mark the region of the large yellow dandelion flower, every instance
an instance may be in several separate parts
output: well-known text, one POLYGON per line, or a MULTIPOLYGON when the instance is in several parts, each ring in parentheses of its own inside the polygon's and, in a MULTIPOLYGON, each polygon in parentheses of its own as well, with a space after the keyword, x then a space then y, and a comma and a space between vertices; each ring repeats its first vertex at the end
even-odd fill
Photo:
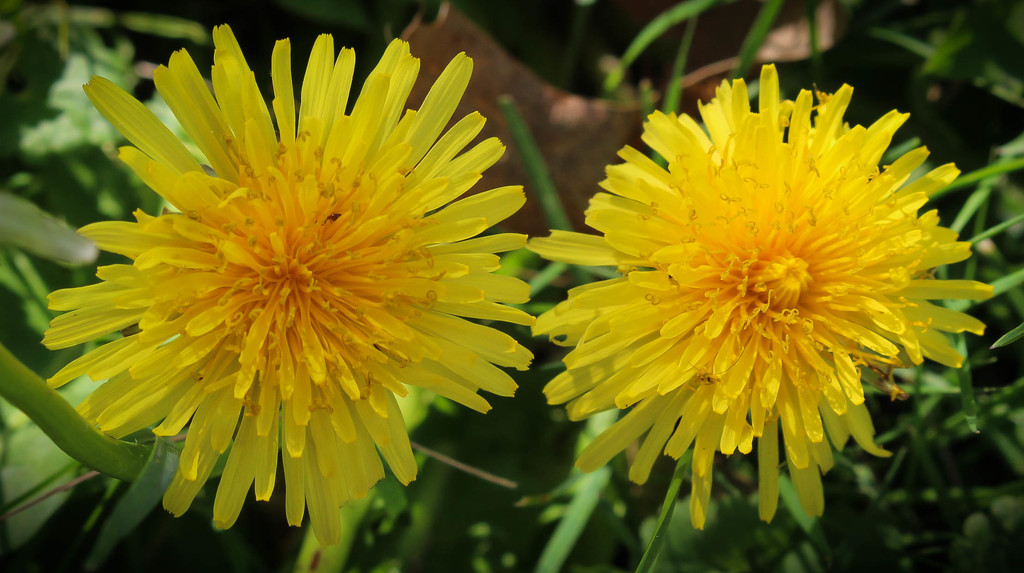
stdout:
POLYGON ((498 253, 525 245, 525 235, 501 234, 472 238, 516 211, 525 202, 521 187, 498 188, 457 201, 504 152, 501 142, 490 138, 463 152, 485 123, 478 113, 469 114, 442 135, 469 81, 473 62, 462 53, 451 60, 417 111, 403 109, 420 67, 404 41, 392 42, 347 113, 355 56, 348 48, 336 56, 331 36, 318 37, 308 61, 297 106, 294 96, 288 39, 276 43, 272 60, 274 123, 230 28, 216 28, 212 94, 186 51, 178 51, 154 73, 156 87, 208 161, 211 175, 141 103, 103 78, 94 78, 85 88, 96 107, 136 146, 121 149, 121 160, 178 211, 155 216, 136 211, 137 222, 100 222, 80 231, 105 250, 127 256, 133 262, 98 268, 99 284, 52 293, 50 308, 69 312, 54 319, 43 341, 50 349, 73 346, 119 330, 125 334, 75 360, 49 380, 54 387, 84 374, 104 382, 78 409, 106 433, 119 438, 160 421, 153 433, 170 437, 189 425, 178 472, 164 497, 164 506, 177 516, 187 510, 221 455, 230 448, 214 502, 214 524, 229 528, 253 483, 257 500, 268 500, 274 490, 279 451, 284 470, 287 522, 300 525, 307 505, 316 536, 327 544, 339 539, 339 506, 361 496, 384 475, 381 455, 399 480, 408 483, 417 471, 398 401, 410 385, 423 387, 483 413, 490 407, 478 390, 511 397, 517 386, 498 366, 525 369, 533 356, 506 334, 461 318, 468 317, 532 324, 531 316, 502 304, 526 302, 529 286, 511 277, 496 275, 498 253))
POLYGON ((543 390, 551 403, 566 403, 572 420, 613 408, 632 410, 582 451, 577 465, 588 471, 600 467, 646 432, 628 475, 643 484, 660 452, 676 458, 693 446, 691 515, 694 526, 702 527, 708 511, 714 454, 750 453, 758 438, 760 516, 769 521, 777 508, 780 425, 787 466, 806 512, 820 516, 824 506, 820 475, 834 464, 830 442, 840 450, 851 436, 868 453, 889 455, 873 442, 873 426, 865 406, 860 367, 886 370, 929 359, 958 368, 964 359, 948 343, 942 332, 983 332, 984 325, 973 318, 927 301, 931 299, 981 299, 991 296, 991 287, 973 281, 933 279, 930 269, 969 258, 969 245, 938 224, 936 211, 917 214, 931 193, 954 180, 959 170, 947 164, 908 184, 910 173, 924 162, 928 151, 920 147, 881 169, 877 166, 895 131, 908 116, 892 111, 868 127, 844 125, 842 118, 853 92, 848 85, 814 105, 811 92, 801 91, 795 101, 781 101, 775 67, 763 67, 757 113, 751 111, 745 82, 722 83, 714 100, 700 108, 707 133, 691 117, 653 113, 642 139, 669 162, 667 170, 628 146, 619 153, 626 163, 609 167, 600 192, 591 201, 586 221, 605 236, 557 232, 530 245, 548 259, 587 265, 616 265, 624 276, 571 289, 568 299, 538 318, 535 330, 574 348, 564 359, 567 368, 543 390))

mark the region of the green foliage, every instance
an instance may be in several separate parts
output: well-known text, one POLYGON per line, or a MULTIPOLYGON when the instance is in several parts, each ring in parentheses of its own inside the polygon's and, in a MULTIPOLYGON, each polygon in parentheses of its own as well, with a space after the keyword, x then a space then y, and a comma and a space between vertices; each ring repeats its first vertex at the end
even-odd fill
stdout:
MULTIPOLYGON (((1024 324, 1024 199, 1020 172, 1024 165, 1024 1, 935 1, 863 0, 839 3, 845 31, 807 59, 780 64, 784 96, 812 84, 827 92, 846 82, 856 87, 849 121, 866 124, 894 107, 912 115, 892 146, 903 152, 923 144, 934 152, 926 168, 955 161, 965 175, 933 197, 941 219, 973 244, 975 258, 945 271, 952 278, 970 276, 995 284, 999 297, 965 307, 988 324, 988 333, 956 340, 968 363, 959 371, 932 365, 895 374, 911 398, 899 403, 870 388, 868 400, 880 439, 894 457, 874 459, 853 446, 836 453, 836 466, 824 479, 826 510, 821 518, 806 517, 784 477, 780 508, 771 525, 757 520, 755 458, 736 456, 716 459, 714 495, 705 531, 690 526, 687 481, 679 476, 683 498, 664 497, 676 474, 674 460, 661 459, 643 487, 628 482, 624 455, 600 471, 583 476, 572 465, 587 430, 544 401, 540 388, 560 370, 561 351, 520 327, 504 327, 537 354, 533 370, 514 374, 521 387, 515 399, 494 399, 494 410, 483 416, 426 395, 407 416, 419 444, 519 484, 511 491, 420 453, 420 477, 406 488, 390 475, 364 501, 345 509, 346 544, 320 553, 302 530, 286 527, 281 487, 268 504, 248 500, 237 525, 224 532, 211 527, 214 478, 183 518, 174 519, 156 506, 176 457, 163 441, 144 476, 131 485, 96 476, 0 522, 0 569, 12 571, 74 571, 84 562, 110 570, 281 571, 331 565, 346 571, 632 571, 643 562, 651 571, 1016 570, 1024 568, 1017 545, 1024 534, 1024 364, 1019 353, 1024 324)), ((101 219, 127 219, 136 208, 155 214, 162 202, 114 160, 121 136, 91 107, 80 86, 97 73, 134 92, 180 134, 166 105, 155 95, 147 70, 187 46, 201 70, 209 70, 209 28, 226 21, 233 26, 262 85, 268 85, 272 42, 291 36, 300 55, 320 33, 334 33, 337 44, 357 47, 357 75, 367 73, 388 37, 397 35, 419 13, 428 22, 440 12, 438 0, 340 1, 259 0, 243 6, 186 0, 154 7, 156 15, 62 3, 0 2, 0 188, 77 227, 101 219)), ((652 13, 639 16, 621 1, 459 0, 453 3, 539 76, 586 95, 610 94, 635 106, 638 90, 648 94, 651 106, 692 112, 697 92, 707 94, 721 76, 683 89, 679 76, 704 77, 710 64, 700 61, 702 37, 728 37, 711 13, 732 14, 746 3, 703 0, 652 3, 652 13), (682 29, 700 14, 693 36, 682 29), (667 86, 668 104, 652 86, 667 86)), ((54 289, 93 283, 94 266, 73 268, 0 244, 0 341, 40 376, 50 375, 84 350, 47 351, 38 343, 51 316, 45 294, 54 289)), ((0 514, 16 509, 85 472, 18 411, 0 403, 0 514)), ((559 227, 567 224, 549 175, 563 169, 527 147, 544 148, 508 101, 491 103, 490 122, 513 122, 517 135, 505 145, 526 150, 542 214, 559 227)), ((536 313, 550 308, 586 276, 523 252, 506 255, 504 271, 531 281, 534 299, 523 308, 536 313)), ((755 58, 779 3, 767 2, 758 26, 744 25, 731 53, 742 68, 755 58)), ((61 391, 74 404, 96 385, 83 378, 61 391)), ((478 64, 473 82, 487 84, 491 70, 478 64)), ((103 253, 99 265, 120 260, 103 253)))

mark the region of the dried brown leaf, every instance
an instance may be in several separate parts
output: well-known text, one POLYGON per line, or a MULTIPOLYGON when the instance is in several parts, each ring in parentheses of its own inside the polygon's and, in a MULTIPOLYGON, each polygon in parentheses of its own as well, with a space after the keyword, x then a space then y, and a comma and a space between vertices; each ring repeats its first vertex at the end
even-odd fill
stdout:
MULTIPOLYGON (((456 120, 475 110, 480 112, 489 120, 480 137, 498 136, 508 147, 504 158, 487 171, 474 189, 481 190, 506 185, 520 184, 527 188, 527 205, 504 225, 505 229, 537 235, 548 235, 548 226, 536 202, 520 156, 511 141, 506 122, 497 104, 499 96, 511 95, 536 140, 575 229, 584 230, 583 213, 589 199, 598 189, 597 183, 604 177, 604 166, 615 160, 616 151, 639 134, 642 120, 637 107, 578 96, 553 87, 511 56, 486 33, 452 6, 446 5, 434 22, 428 24, 413 22, 401 36, 412 44, 413 53, 421 59, 421 77, 436 77, 455 54, 465 51, 474 61, 474 75, 455 115, 456 120)), ((409 101, 420 101, 430 86, 420 81, 413 92, 409 101)))

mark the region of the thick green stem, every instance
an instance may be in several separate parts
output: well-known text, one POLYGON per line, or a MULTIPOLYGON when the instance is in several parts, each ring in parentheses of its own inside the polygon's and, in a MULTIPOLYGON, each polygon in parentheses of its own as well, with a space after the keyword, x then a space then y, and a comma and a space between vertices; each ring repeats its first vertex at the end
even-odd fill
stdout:
POLYGON ((0 344, 0 396, 22 411, 46 433, 59 448, 81 463, 109 476, 128 481, 133 480, 145 466, 149 453, 149 448, 137 444, 120 441, 104 435, 79 415, 69 403, 0 344))

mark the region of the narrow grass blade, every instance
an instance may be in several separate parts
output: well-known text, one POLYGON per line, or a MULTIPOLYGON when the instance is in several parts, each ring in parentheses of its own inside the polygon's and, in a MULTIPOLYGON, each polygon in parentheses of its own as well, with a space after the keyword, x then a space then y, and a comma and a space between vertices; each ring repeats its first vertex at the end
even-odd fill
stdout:
POLYGON ((757 54, 781 9, 785 0, 768 0, 763 6, 757 16, 741 47, 737 64, 730 75, 731 79, 741 78, 752 65, 757 54))
POLYGON ((618 64, 609 74, 606 78, 603 86, 606 93, 613 92, 621 83, 625 75, 626 70, 647 47, 672 27, 698 15, 717 4, 721 0, 687 0, 678 4, 655 17, 643 28, 630 44, 618 64))
POLYGON ((935 48, 931 45, 918 39, 895 30, 876 27, 868 30, 867 35, 871 37, 891 43, 925 59, 929 58, 934 54, 935 48))
POLYGON ((823 68, 821 51, 819 47, 819 39, 817 23, 817 16, 818 0, 805 0, 805 16, 808 22, 809 38, 811 53, 812 73, 812 77, 821 82, 823 68))
POLYGON ((788 476, 780 473, 779 480, 779 492, 782 501, 800 528, 805 532, 819 554, 823 557, 823 561, 827 563, 831 561, 831 549, 817 517, 809 516, 802 508, 797 491, 788 476))
POLYGON ((994 181, 993 179, 987 179, 970 195, 957 215, 949 228, 960 233, 971 219, 987 201, 992 192, 994 181))
MULTIPOLYGON (((571 231, 572 227, 549 171, 535 140, 517 108, 513 99, 509 96, 501 96, 498 101, 499 106, 506 119, 513 142, 520 154, 542 212, 550 229, 571 231)), ((577 284, 581 285, 590 282, 590 273, 577 266, 572 266, 572 272, 577 284)))
POLYGON ((569 219, 562 205, 556 188, 546 164, 533 136, 518 110, 513 99, 509 96, 501 96, 497 102, 508 124, 510 134, 523 162, 542 211, 548 224, 552 229, 563 230, 572 230, 569 219))
POLYGON ((902 156, 916 148, 921 146, 922 142, 919 137, 914 136, 907 140, 893 146, 888 149, 883 155, 881 163, 884 164, 890 164, 902 156))
POLYGON ((930 199, 934 200, 956 190, 971 186, 989 177, 1024 169, 1024 157, 1019 157, 1014 159, 998 161, 980 169, 970 172, 959 177, 950 184, 931 195, 930 199))
POLYGON ((560 75, 561 85, 567 89, 571 86, 578 58, 580 48, 589 20, 591 10, 596 0, 574 0, 573 14, 568 43, 565 54, 560 75))
MULTIPOLYGON (((535 569, 535 573, 557 573, 563 570, 563 565, 574 547, 598 504, 601 493, 607 485, 611 475, 611 467, 605 466, 593 472, 570 478, 576 480, 575 493, 567 508, 566 514, 562 518, 541 554, 535 569)), ((606 411, 591 417, 588 421, 577 445, 578 450, 582 448, 588 439, 592 439, 613 424, 618 416, 618 411, 606 411)), ((579 475, 579 470, 574 470, 575 475, 579 475)))
POLYGON ((678 111, 682 93, 682 89, 689 52, 699 18, 695 16, 688 21, 674 61, 670 80, 666 90, 665 102, 662 110, 669 115, 678 111))
MULTIPOLYGON (((1024 268, 1023 268, 995 280, 990 283, 993 288, 993 297, 998 296, 1024 283, 1024 268)), ((945 305, 950 309, 963 312, 982 301, 954 300, 945 305)))
POLYGON ((158 438, 154 444, 151 457, 145 467, 123 496, 117 502, 101 527, 98 538, 84 564, 85 570, 94 571, 101 567, 109 554, 123 538, 135 530, 147 515, 156 507, 174 476, 178 468, 179 452, 168 440, 158 438))
POLYGON ((647 573, 653 570, 659 557, 678 497, 679 490, 691 467, 690 461, 692 456, 692 450, 687 450, 680 458, 670 482, 659 516, 656 528, 636 570, 637 573, 647 573))
POLYGON ((1024 269, 1020 269, 1010 274, 992 281, 991 284, 993 288, 993 296, 997 296, 1024 283, 1024 269))
POLYGON ((10 244, 44 258, 72 265, 87 265, 96 260, 99 250, 92 241, 79 234, 65 222, 44 211, 28 200, 6 192, 0 192, 0 213, 5 214, 0 219, 0 244, 10 244))
POLYGON ((60 477, 68 474, 75 468, 80 465, 77 461, 73 461, 61 468, 19 495, 10 500, 4 500, 0 505, 0 521, 4 521, 12 515, 21 511, 26 507, 37 503, 37 499, 48 494, 42 492, 60 477))
POLYGON ((124 12, 119 15, 120 24, 126 28, 135 32, 174 39, 186 39, 200 45, 208 45, 210 41, 209 31, 205 25, 188 19, 159 14, 138 12, 124 12))
POLYGON ((993 349, 1008 345, 1024 337, 1024 322, 998 339, 995 343, 992 344, 990 348, 993 349))
POLYGON ((1024 221, 1024 213, 1002 223, 1000 223, 982 232, 975 235, 968 240, 969 243, 975 244, 985 239, 990 238, 1003 232, 1015 225, 1024 221))
POLYGON ((541 270, 529 281, 530 291, 534 295, 542 291, 563 273, 566 271, 569 265, 563 262, 551 262, 541 270))
MULTIPOLYGON (((968 426, 973 433, 980 433, 977 424, 977 404, 975 399, 970 364, 965 358, 965 363, 962 368, 956 369, 956 373, 959 383, 962 407, 963 413, 968 426)), ((967 349, 964 335, 956 335, 956 350, 963 356, 967 357, 967 349)))
POLYGON ((538 573, 556 573, 562 570, 564 563, 583 531, 599 501, 601 493, 607 484, 611 474, 611 468, 606 466, 583 476, 578 479, 578 488, 569 505, 566 513, 559 523, 540 557, 535 570, 538 573))

